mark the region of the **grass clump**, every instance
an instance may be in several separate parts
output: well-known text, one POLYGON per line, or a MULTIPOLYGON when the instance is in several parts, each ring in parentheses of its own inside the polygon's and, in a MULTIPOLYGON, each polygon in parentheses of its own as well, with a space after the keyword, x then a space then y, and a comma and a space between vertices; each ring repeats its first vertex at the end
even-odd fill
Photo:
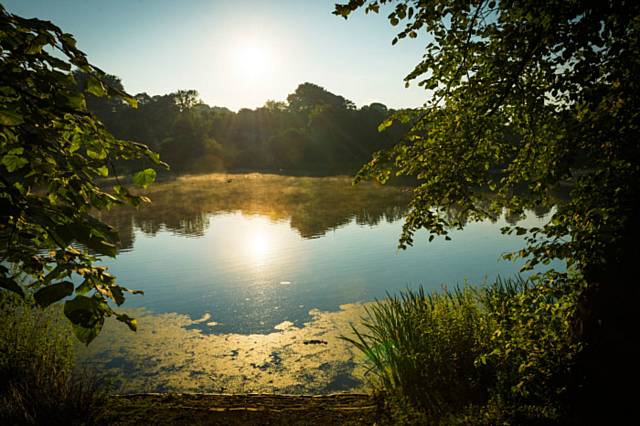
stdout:
POLYGON ((94 376, 75 370, 74 340, 70 325, 63 315, 61 306, 53 305, 44 309, 38 308, 30 298, 23 299, 12 293, 0 290, 0 424, 38 424, 56 425, 93 424, 98 423, 103 412, 107 393, 104 384, 94 376))
POLYGON ((568 401, 567 395, 572 385, 572 367, 581 348, 573 337, 571 326, 576 304, 576 280, 567 278, 566 274, 553 274, 534 282, 521 279, 501 280, 480 288, 465 287, 426 295, 424 290, 406 291, 368 307, 361 331, 354 327, 355 338, 345 338, 362 351, 370 363, 374 388, 386 397, 393 422, 407 424, 546 424, 566 421, 568 401))

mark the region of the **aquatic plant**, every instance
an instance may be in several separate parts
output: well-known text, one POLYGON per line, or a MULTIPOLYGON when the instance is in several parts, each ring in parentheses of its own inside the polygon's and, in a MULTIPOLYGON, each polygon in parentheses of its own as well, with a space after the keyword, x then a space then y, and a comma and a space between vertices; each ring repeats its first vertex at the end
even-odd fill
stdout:
POLYGON ((396 419, 406 422, 422 420, 455 422, 492 423, 499 420, 526 422, 536 419, 555 421, 567 414, 566 397, 573 383, 573 366, 581 347, 573 340, 570 328, 570 318, 575 314, 576 280, 559 283, 557 275, 548 275, 534 282, 521 279, 498 280, 490 285, 474 288, 466 286, 427 295, 423 289, 405 291, 378 302, 367 309, 361 328, 352 327, 355 337, 344 337, 364 354, 371 367, 371 382, 378 391, 384 394, 396 419))

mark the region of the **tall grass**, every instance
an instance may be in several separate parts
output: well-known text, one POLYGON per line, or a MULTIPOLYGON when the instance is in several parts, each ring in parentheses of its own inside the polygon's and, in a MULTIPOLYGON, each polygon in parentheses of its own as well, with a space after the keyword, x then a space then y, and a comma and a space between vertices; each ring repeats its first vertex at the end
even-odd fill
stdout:
POLYGON ((25 300, 1 290, 0 295, 0 424, 68 425, 97 423, 103 411, 106 398, 106 388, 101 381, 85 373, 74 370, 74 342, 69 324, 63 316, 60 306, 51 306, 45 309, 37 308, 30 299, 25 300))
POLYGON ((474 368, 475 359, 483 352, 483 345, 490 337, 486 321, 477 302, 476 289, 465 288, 436 294, 425 294, 423 288, 415 292, 407 291, 376 304, 367 309, 364 325, 366 332, 360 333, 354 328, 356 339, 347 339, 363 352, 372 364, 378 387, 406 397, 410 403, 431 415, 438 416, 449 409, 466 405, 470 401, 479 403, 485 400, 482 372, 474 368))
POLYGON ((579 348, 572 340, 568 320, 575 307, 572 293, 554 277, 545 282, 533 283, 522 279, 498 280, 493 284, 479 288, 465 287, 428 294, 422 289, 415 291, 408 290, 368 307, 361 327, 353 327, 354 337, 344 337, 365 355, 371 366, 372 385, 385 395, 402 422, 448 422, 477 423, 555 421, 561 417, 562 394, 567 390, 570 367, 579 348))

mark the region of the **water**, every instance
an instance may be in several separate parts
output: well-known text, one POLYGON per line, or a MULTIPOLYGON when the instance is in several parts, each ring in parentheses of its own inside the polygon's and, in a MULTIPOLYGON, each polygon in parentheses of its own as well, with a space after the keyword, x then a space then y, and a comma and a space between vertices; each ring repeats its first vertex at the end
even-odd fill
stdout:
MULTIPOLYGON (((480 283, 487 279, 515 274, 518 266, 500 259, 500 254, 522 248, 521 238, 500 235, 499 228, 507 223, 503 220, 469 224, 465 230, 452 232, 452 242, 441 239, 427 244, 425 234, 418 234, 415 246, 403 251, 396 248, 409 193, 401 188, 367 185, 352 187, 348 178, 291 178, 272 176, 251 175, 232 177, 196 178, 157 186, 150 195, 154 202, 140 211, 130 210, 103 219, 118 225, 121 234, 125 236, 123 249, 116 259, 105 264, 127 287, 144 290, 145 296, 130 296, 126 307, 144 307, 156 313, 173 312, 185 314, 194 319, 208 317, 199 326, 205 333, 268 333, 285 320, 299 326, 309 319, 309 310, 315 308, 325 311, 337 310, 341 304, 368 301, 385 297, 386 293, 408 288, 439 289, 443 284, 480 283)), ((541 224, 535 218, 529 222, 541 224)))
MULTIPOLYGON (((103 219, 119 228, 122 240, 120 252, 116 259, 103 261, 126 287, 144 290, 144 296, 130 295, 123 306, 139 319, 139 331, 135 335, 119 324, 108 323, 100 336, 82 355, 87 362, 122 377, 121 386, 126 391, 206 391, 319 393, 358 388, 364 368, 359 357, 338 336, 350 331, 349 323, 357 324, 363 312, 362 304, 406 288, 438 289, 445 284, 478 283, 517 273, 519 265, 499 259, 501 254, 522 248, 521 237, 500 235, 499 229, 507 224, 505 217, 493 222, 470 223, 464 230, 451 232, 452 242, 439 239, 427 244, 427 233, 416 234, 415 246, 403 251, 396 248, 410 193, 407 189, 369 184, 352 186, 348 177, 320 178, 285 177, 253 174, 192 177, 155 185, 147 194, 154 202, 142 209, 122 208, 103 214, 103 219)), ((539 226, 546 220, 531 213, 521 226, 539 226)))

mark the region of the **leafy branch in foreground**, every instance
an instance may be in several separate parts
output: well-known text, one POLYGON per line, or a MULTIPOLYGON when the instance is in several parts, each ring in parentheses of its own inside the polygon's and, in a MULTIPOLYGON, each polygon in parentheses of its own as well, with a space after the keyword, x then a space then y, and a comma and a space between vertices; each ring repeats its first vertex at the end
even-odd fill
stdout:
POLYGON ((387 12, 390 25, 399 27, 394 43, 406 37, 423 37, 426 50, 413 71, 404 78, 407 84, 414 81, 425 89, 428 102, 424 108, 396 115, 396 120, 409 120, 413 126, 400 144, 378 153, 359 173, 356 180, 370 178, 384 182, 394 175, 415 177, 418 181, 400 241, 401 247, 412 244, 415 231, 425 228, 432 236, 446 236, 449 228, 462 228, 468 220, 480 220, 507 212, 514 215, 549 204, 553 193, 560 187, 569 188, 568 200, 558 205, 550 220, 541 228, 512 227, 504 232, 527 233, 527 247, 512 255, 527 258, 524 270, 558 258, 580 273, 587 285, 576 289, 576 315, 570 318, 570 329, 585 346, 572 379, 576 411, 584 422, 611 422, 611 416, 627 412, 636 404, 624 389, 634 385, 638 374, 637 301, 640 296, 636 267, 640 251, 640 143, 640 2, 623 0, 600 1, 472 0, 349 0, 335 6, 334 14, 346 18, 358 9, 373 13, 387 12))
POLYGON ((640 71, 640 6, 637 2, 489 1, 353 0, 336 5, 334 13, 345 18, 360 8, 375 14, 387 9, 390 24, 399 28, 395 42, 406 37, 425 37, 425 53, 413 71, 404 78, 407 84, 413 81, 425 89, 428 101, 424 108, 397 114, 381 125, 381 129, 401 120, 413 123, 403 142, 388 150, 378 152, 358 174, 357 179, 373 178, 384 182, 394 175, 415 176, 418 181, 400 245, 412 244, 415 230, 423 228, 435 235, 447 235, 447 228, 464 226, 465 220, 480 220, 500 214, 504 208, 515 214, 550 203, 552 191, 562 184, 572 188, 569 200, 542 229, 531 230, 528 248, 521 254, 532 257, 525 267, 557 257, 580 269, 589 282, 601 281, 638 253, 639 219, 637 183, 640 179, 639 116, 640 87, 636 77, 640 71))
MULTIPOLYGON (((121 306, 126 292, 135 292, 117 284, 115 278, 102 267, 94 265, 99 255, 116 256, 118 237, 114 229, 92 216, 91 212, 124 203, 136 205, 149 200, 133 194, 119 183, 110 189, 101 188, 96 181, 115 173, 114 163, 138 159, 157 166, 164 166, 157 155, 143 144, 115 139, 87 109, 85 95, 118 99, 135 107, 136 101, 125 93, 108 85, 103 72, 89 63, 84 53, 77 49, 75 39, 50 22, 36 19, 25 19, 9 13, 0 5, 0 287, 24 295, 23 282, 29 291, 33 291, 36 302, 43 307, 68 297, 63 310, 74 325, 74 332, 81 341, 88 344, 100 331, 105 317, 114 316, 135 331, 137 322, 126 315, 117 313, 108 305, 110 300, 121 306), (78 84, 72 70, 78 70, 88 75, 82 88, 78 84)), ((155 179, 155 171, 149 168, 133 175, 133 182, 146 187, 155 179)))

